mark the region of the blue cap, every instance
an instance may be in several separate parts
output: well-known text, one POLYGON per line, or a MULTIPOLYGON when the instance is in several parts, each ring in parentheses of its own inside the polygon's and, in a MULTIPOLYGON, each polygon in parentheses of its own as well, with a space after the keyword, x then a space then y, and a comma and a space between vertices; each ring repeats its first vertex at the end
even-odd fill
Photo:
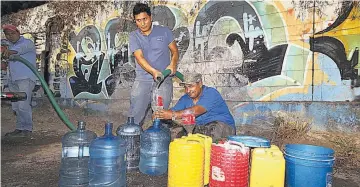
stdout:
POLYGON ((269 140, 265 138, 252 136, 228 136, 228 138, 226 139, 242 143, 247 147, 253 147, 255 148, 260 147, 269 148, 271 145, 269 140))

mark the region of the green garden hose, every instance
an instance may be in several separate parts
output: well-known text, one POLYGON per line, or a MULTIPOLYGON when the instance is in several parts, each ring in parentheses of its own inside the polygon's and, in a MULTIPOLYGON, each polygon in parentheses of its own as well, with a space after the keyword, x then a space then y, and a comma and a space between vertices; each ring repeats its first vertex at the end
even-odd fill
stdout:
MULTIPOLYGON (((66 125, 70 130, 76 130, 75 126, 73 125, 64 113, 60 108, 55 99, 45 80, 44 79, 31 63, 29 62, 25 59, 21 57, 16 55, 12 55, 11 57, 10 55, 10 60, 13 60, 18 61, 24 64, 29 68, 31 69, 31 70, 39 79, 43 88, 45 91, 53 107, 59 116, 66 125)), ((157 77, 157 81, 159 85, 166 77, 170 75, 171 71, 172 70, 167 69, 162 72, 162 76, 157 77)), ((179 72, 176 72, 175 75, 177 77, 182 81, 184 80, 183 76, 184 75, 179 72)))
POLYGON ((30 68, 33 73, 38 77, 40 81, 42 86, 46 93, 53 107, 59 116, 66 125, 70 130, 76 130, 75 126, 73 125, 64 113, 60 108, 55 99, 52 93, 44 79, 35 68, 32 64, 25 59, 21 57, 16 55, 12 55, 11 57, 10 55, 10 60, 13 60, 18 61, 24 64, 29 68, 30 68))
MULTIPOLYGON (((164 80, 164 79, 170 75, 171 71, 172 70, 166 69, 165 70, 160 73, 162 73, 161 76, 156 77, 157 87, 159 87, 164 80)), ((175 76, 179 78, 182 81, 184 81, 183 73, 182 75, 181 73, 177 71, 175 74, 175 76)))

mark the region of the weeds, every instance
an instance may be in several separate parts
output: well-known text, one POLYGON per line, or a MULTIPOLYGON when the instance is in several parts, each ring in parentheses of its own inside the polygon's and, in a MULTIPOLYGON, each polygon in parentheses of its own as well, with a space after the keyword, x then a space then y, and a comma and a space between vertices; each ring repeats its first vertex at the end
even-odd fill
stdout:
POLYGON ((287 141, 293 139, 299 139, 303 137, 307 134, 311 128, 312 121, 308 119, 297 114, 278 112, 276 115, 273 126, 273 135, 271 139, 272 142, 277 142, 280 147, 287 141))
POLYGON ((356 168, 360 167, 360 151, 355 139, 354 138, 350 136, 338 135, 332 135, 329 141, 333 144, 333 148, 335 151, 335 159, 336 157, 335 163, 335 167, 339 167, 356 168))

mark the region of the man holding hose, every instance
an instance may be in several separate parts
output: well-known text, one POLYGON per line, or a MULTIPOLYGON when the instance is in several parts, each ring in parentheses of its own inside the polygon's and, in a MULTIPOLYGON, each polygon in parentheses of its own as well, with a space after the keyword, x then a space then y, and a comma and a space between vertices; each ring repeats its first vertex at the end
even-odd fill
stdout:
MULTIPOLYGON (((27 96, 27 99, 23 101, 12 102, 12 108, 16 114, 16 129, 12 132, 5 134, 5 136, 10 137, 24 137, 30 135, 33 129, 32 112, 31 104, 32 94, 37 79, 35 75, 27 66, 20 62, 12 60, 8 60, 9 72, 9 90, 12 92, 25 92, 27 96)), ((2 57, 6 59, 13 55, 18 55, 23 58, 30 62, 36 68, 36 51, 34 43, 32 41, 21 36, 19 30, 13 25, 3 25, 2 28, 6 38, 8 42, 8 46, 4 48, 4 51, 2 51, 2 57)))
MULTIPOLYGON (((143 121, 152 99, 152 94, 156 88, 156 77, 161 76, 161 72, 167 69, 171 70, 171 75, 174 75, 176 71, 178 59, 179 58, 178 49, 171 30, 166 27, 155 25, 152 22, 152 18, 150 9, 147 4, 137 3, 133 9, 133 15, 135 23, 138 28, 134 31, 130 33, 129 40, 130 50, 134 55, 137 62, 136 65, 136 76, 135 81, 132 87, 131 95, 129 116, 133 117, 136 124, 142 125, 143 121)), ((172 100, 173 90, 172 77, 166 78, 157 91, 163 98, 163 105, 166 110, 168 108, 172 100)))

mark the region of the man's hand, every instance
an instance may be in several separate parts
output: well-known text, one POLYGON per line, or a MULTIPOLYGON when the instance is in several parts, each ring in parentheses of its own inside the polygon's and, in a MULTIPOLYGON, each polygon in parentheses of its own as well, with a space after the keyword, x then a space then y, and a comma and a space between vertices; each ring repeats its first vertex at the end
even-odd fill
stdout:
POLYGON ((159 111, 155 111, 154 116, 154 118, 163 119, 172 119, 172 111, 170 110, 157 110, 159 111))
POLYGON ((5 48, 2 52, 2 55, 4 59, 8 59, 11 55, 16 54, 17 54, 17 51, 13 51, 6 48, 6 50, 5 48))
POLYGON ((169 64, 171 65, 167 66, 167 68, 165 68, 171 70, 171 75, 174 75, 176 73, 177 69, 176 65, 169 64))
POLYGON ((156 81, 158 79, 155 79, 159 76, 162 76, 162 73, 159 71, 155 69, 154 69, 151 74, 152 74, 154 80, 156 81))

